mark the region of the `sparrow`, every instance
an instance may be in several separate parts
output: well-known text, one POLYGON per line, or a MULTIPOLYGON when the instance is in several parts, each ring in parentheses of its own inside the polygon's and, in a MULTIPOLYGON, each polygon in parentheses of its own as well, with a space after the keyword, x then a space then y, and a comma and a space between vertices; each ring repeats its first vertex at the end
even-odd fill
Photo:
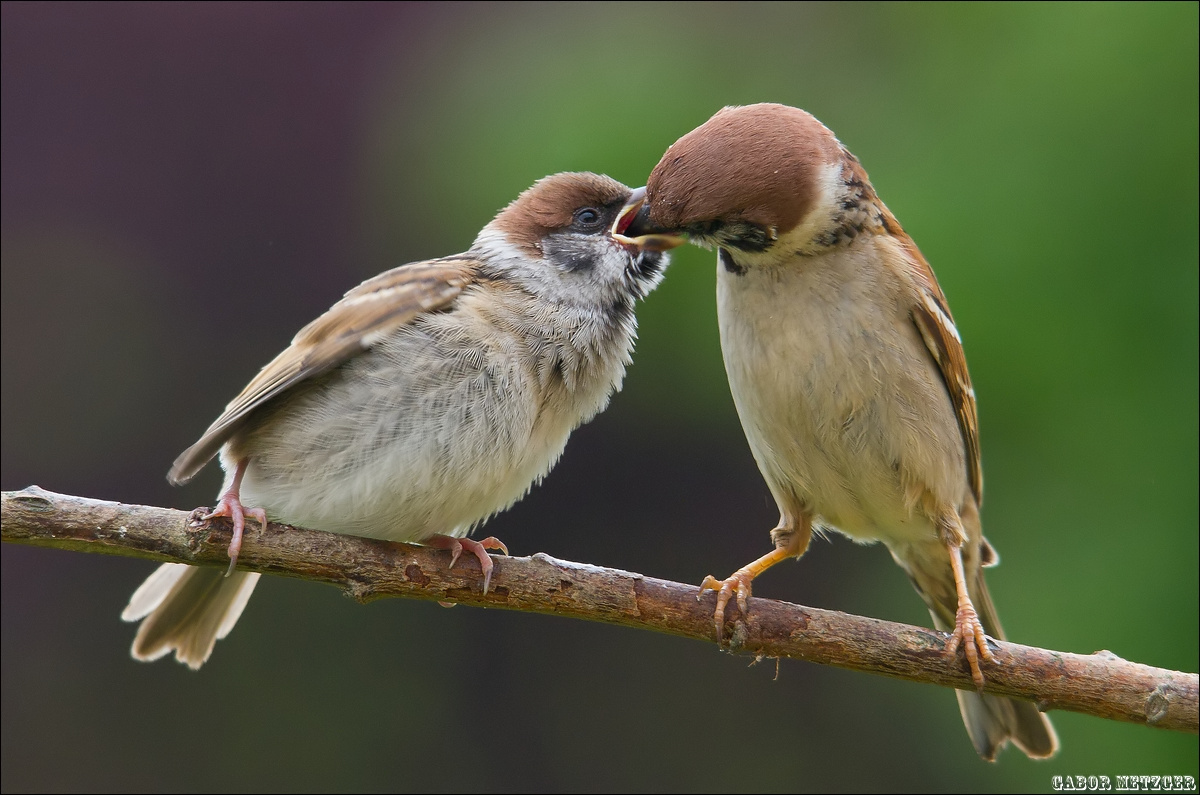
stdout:
MULTIPOLYGON (((776 103, 725 108, 670 147, 622 214, 618 238, 627 242, 678 234, 718 252, 717 299, 721 347, 733 398, 748 442, 781 514, 770 535, 775 549, 722 580, 707 576, 700 592, 717 591, 715 622, 718 640, 723 636, 725 608, 733 595, 745 616, 753 578, 778 562, 803 555, 814 531, 836 530, 861 543, 883 542, 928 606, 936 628, 950 632, 947 652, 963 649, 974 683, 983 687, 982 662, 995 662, 985 635, 1004 638, 982 571, 999 560, 981 531, 982 485, 977 410, 960 335, 931 267, 874 190, 863 167, 827 127, 805 111, 776 103)), ((956 690, 965 725, 978 754, 991 761, 1010 739, 1031 758, 1050 757, 1058 742, 1050 722, 1032 703, 956 690)))
POLYGON ((121 618, 141 622, 132 649, 133 658, 150 661, 169 654, 196 670, 235 625, 261 575, 235 570, 246 518, 401 542, 414 542, 451 549, 451 567, 465 548, 479 560, 486 594, 493 564, 486 550, 508 551, 495 537, 473 542, 465 536, 492 515, 512 505, 545 476, 562 453, 571 431, 603 410, 622 383, 636 337, 635 303, 656 287, 668 262, 664 249, 617 241, 610 232, 632 191, 609 177, 588 173, 563 173, 543 178, 497 214, 464 254, 403 265, 365 281, 299 332, 285 350, 266 365, 192 446, 179 455, 167 477, 174 485, 187 482, 216 455, 226 475, 217 507, 203 518, 230 517, 233 526, 229 571, 165 563, 134 593, 121 618))

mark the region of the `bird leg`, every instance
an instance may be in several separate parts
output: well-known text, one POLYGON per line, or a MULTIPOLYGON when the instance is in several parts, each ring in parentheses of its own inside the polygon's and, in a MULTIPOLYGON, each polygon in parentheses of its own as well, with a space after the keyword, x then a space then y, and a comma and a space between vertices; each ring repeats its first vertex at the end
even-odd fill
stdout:
POLYGON ((946 645, 947 652, 955 655, 961 643, 968 663, 973 680, 977 688, 983 688, 984 680, 979 661, 980 657, 989 662, 994 662, 994 657, 988 646, 984 629, 968 593, 961 550, 961 541, 956 544, 954 540, 946 539, 945 543, 949 553, 958 599, 955 627, 946 645))
POLYGON ((227 577, 233 573, 242 546, 245 518, 246 514, 258 520, 264 531, 267 525, 267 518, 263 508, 245 508, 240 501, 240 487, 250 459, 245 457, 239 461, 231 485, 220 498, 219 502, 212 512, 202 517, 203 521, 218 517, 226 517, 231 519, 233 526, 233 534, 228 550, 230 563, 225 575, 227 577))
POLYGON ((723 639, 725 609, 731 598, 736 594, 738 607, 743 616, 748 615, 748 600, 751 595, 751 581, 774 565, 790 557, 798 558, 804 554, 811 539, 811 519, 803 516, 798 527, 793 520, 781 517, 780 524, 770 532, 776 548, 771 552, 742 567, 724 580, 719 580, 710 574, 705 577, 697 594, 697 600, 708 590, 717 591, 717 600, 714 618, 717 642, 723 639))
POLYGON ((483 586, 483 594, 487 593, 489 587, 491 575, 494 565, 486 550, 490 549, 500 551, 505 555, 509 554, 506 545, 495 537, 489 537, 477 542, 468 538, 459 538, 441 534, 437 534, 423 542, 432 547, 451 550, 451 561, 447 569, 452 568, 464 549, 471 553, 479 560, 484 579, 483 586))

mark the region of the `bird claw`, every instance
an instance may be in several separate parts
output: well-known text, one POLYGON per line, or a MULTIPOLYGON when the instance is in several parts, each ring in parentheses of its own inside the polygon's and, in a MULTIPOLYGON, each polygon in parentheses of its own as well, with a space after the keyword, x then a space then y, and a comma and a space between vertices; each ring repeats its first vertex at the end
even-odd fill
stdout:
POLYGON ((509 552, 505 544, 495 537, 490 537, 477 541, 467 538, 459 538, 442 535, 432 537, 429 542, 432 546, 451 550, 451 560, 448 569, 453 568, 464 549, 474 555, 479 561, 483 575, 483 593, 487 594, 490 584, 490 580, 494 565, 486 550, 490 549, 499 551, 507 556, 509 552))
POLYGON ((724 636, 724 616, 726 607, 731 598, 736 594, 737 606, 744 617, 748 612, 748 600, 751 595, 753 574, 745 569, 740 569, 725 580, 719 580, 711 575, 707 575, 701 584, 697 596, 698 601, 706 591, 717 591, 717 601, 714 616, 715 631, 718 642, 722 641, 724 636))
POLYGON ((955 627, 946 644, 946 651, 951 655, 956 654, 960 645, 962 646, 976 687, 982 689, 985 681, 980 666, 980 658, 992 664, 995 659, 987 643, 985 631, 973 606, 968 604, 958 606, 955 627))
POLYGON ((234 572, 243 541, 245 519, 247 515, 257 520, 265 531, 267 524, 267 519, 264 508, 247 508, 241 504, 237 491, 231 489, 222 496, 217 506, 209 513, 199 517, 205 521, 218 517, 230 518, 233 526, 232 538, 228 548, 230 563, 225 574, 226 578, 234 572))

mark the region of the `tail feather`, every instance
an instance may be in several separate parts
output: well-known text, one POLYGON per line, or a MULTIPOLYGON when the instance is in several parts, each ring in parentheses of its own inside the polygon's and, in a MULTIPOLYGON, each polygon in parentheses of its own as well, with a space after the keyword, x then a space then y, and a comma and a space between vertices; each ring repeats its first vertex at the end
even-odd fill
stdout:
POLYGON ((259 579, 260 574, 236 571, 227 578, 221 569, 167 563, 156 570, 133 595, 121 618, 127 621, 142 621, 131 650, 133 658, 144 661, 156 660, 174 651, 177 660, 197 670, 210 656, 217 640, 225 637, 236 623, 247 603, 259 579))
MULTIPOLYGON (((1003 748, 1006 741, 1010 740, 1029 757, 1037 759, 1053 757, 1058 748, 1058 738, 1049 719, 1030 701, 1007 699, 965 691, 956 691, 964 721, 981 756, 989 761, 993 761, 996 753, 1003 748), (989 726, 1002 726, 1005 736, 982 747, 971 730, 972 722, 977 722, 984 713, 989 717, 989 726)), ((979 569, 971 599, 989 636, 1002 640, 1006 637, 984 579, 984 571, 979 569)))
MULTIPOLYGON (((1010 741, 1031 758, 1039 759, 1052 757, 1058 749, 1057 736, 1049 719, 1031 702, 978 693, 974 691, 955 690, 964 725, 977 752, 985 761, 995 761, 997 755, 1010 741)), ((988 635, 1001 640, 1006 639, 980 569, 977 578, 976 585, 971 594, 973 603, 988 635)), ((936 629, 949 632, 954 627, 954 609, 939 604, 938 609, 930 608, 936 629)))
MULTIPOLYGON (((1048 758, 1058 750, 1058 740, 1049 719, 1031 702, 961 690, 955 690, 961 714, 969 736, 978 754, 987 761, 993 761, 1010 740, 1030 758, 1048 758)), ((948 632, 954 629, 957 607, 957 595, 946 548, 939 540, 926 543, 891 547, 893 557, 908 574, 914 586, 928 606, 936 629, 948 632)), ((964 560, 971 599, 987 634, 1003 641, 1005 635, 984 580, 984 568, 995 564, 999 558, 978 529, 978 514, 971 510, 962 517, 970 538, 979 540, 977 550, 972 550, 970 542, 964 549, 964 560)))

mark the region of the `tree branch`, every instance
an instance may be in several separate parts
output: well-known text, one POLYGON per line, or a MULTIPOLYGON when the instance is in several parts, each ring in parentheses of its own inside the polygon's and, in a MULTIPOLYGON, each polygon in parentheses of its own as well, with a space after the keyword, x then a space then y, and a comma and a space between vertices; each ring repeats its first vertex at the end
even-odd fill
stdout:
MULTIPOLYGON (((269 524, 265 531, 249 521, 238 567, 337 585, 362 602, 389 596, 454 602, 466 605, 555 614, 714 642, 713 596, 696 601, 696 587, 623 571, 561 561, 541 553, 529 558, 497 557, 489 594, 482 594, 477 561, 465 554, 455 568, 447 571, 447 551, 269 524)), ((763 657, 785 657, 962 689, 974 689, 962 660, 945 654, 946 635, 938 631, 753 597, 749 617, 740 615, 731 601, 726 628, 730 651, 763 657)), ((1107 651, 1081 655, 992 641, 997 663, 986 667, 984 692, 1034 701, 1044 710, 1059 709, 1197 734, 1199 676, 1128 662, 1107 651)), ((199 513, 86 499, 32 488, 2 494, 2 537, 5 542, 145 558, 158 561, 225 567, 231 528, 227 520, 201 521, 199 513)))

